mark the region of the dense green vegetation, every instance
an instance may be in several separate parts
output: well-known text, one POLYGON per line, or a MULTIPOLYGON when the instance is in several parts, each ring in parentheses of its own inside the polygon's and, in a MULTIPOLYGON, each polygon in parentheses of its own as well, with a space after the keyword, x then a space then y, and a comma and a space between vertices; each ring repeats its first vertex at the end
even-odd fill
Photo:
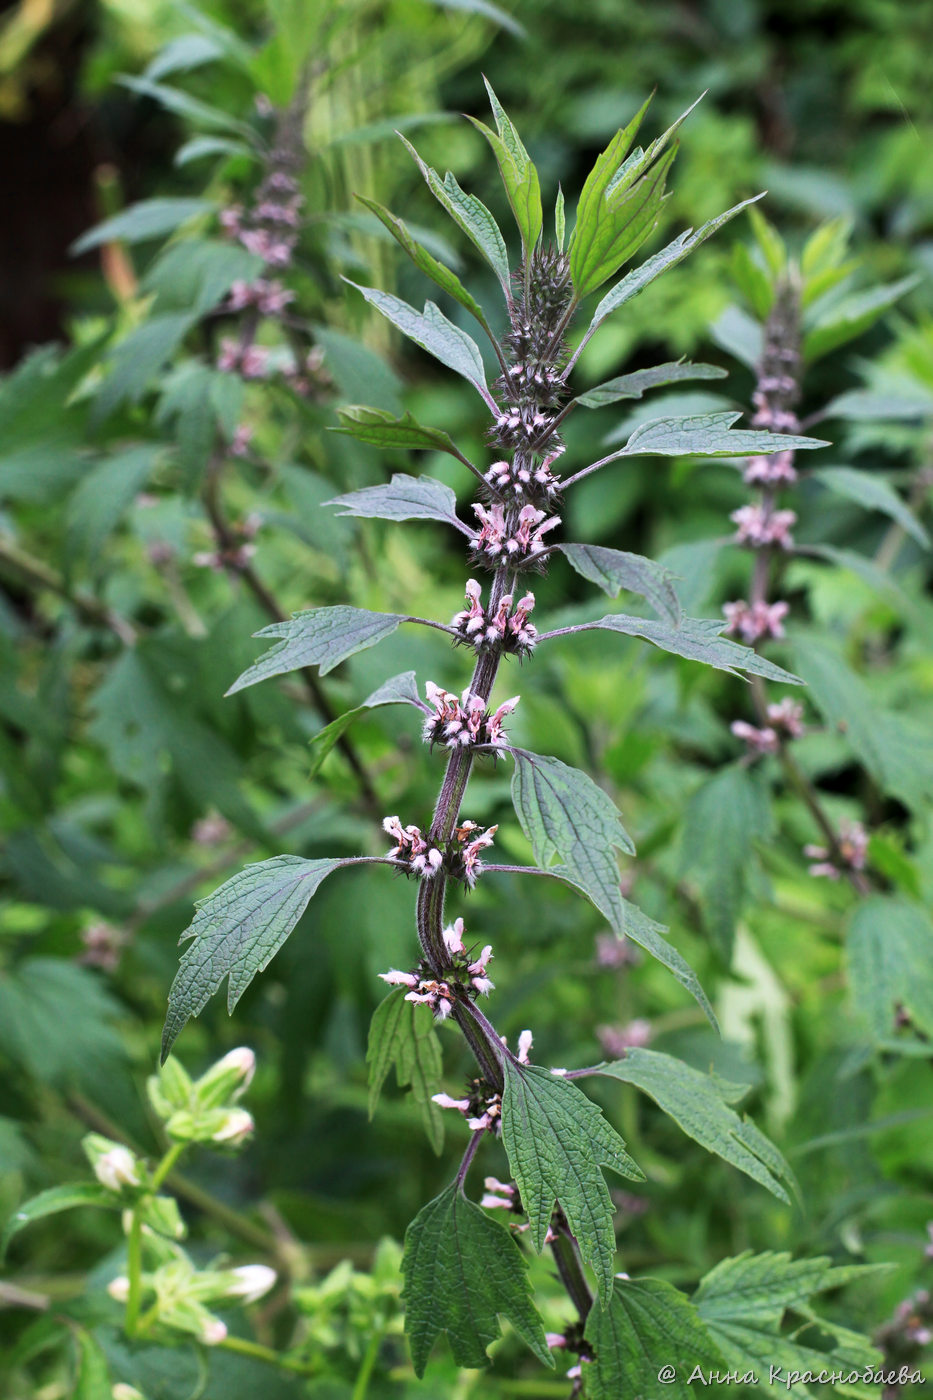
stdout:
MULTIPOLYGON (((0 383, 0 790, 4 848, 0 999, 0 1216, 10 1240, 0 1279, 0 1388, 14 1400, 285 1397, 653 1395, 660 1389, 644 1355, 724 1370, 919 1367, 930 1333, 933 974, 933 612, 929 592, 933 322, 930 318, 933 114, 924 10, 879 0, 630 4, 521 0, 507 4, 228 4, 15 8, 0 22, 0 109, 6 142, 33 154, 9 199, 7 369, 0 383), (765 188, 769 192, 580 340, 601 298, 624 273, 575 258, 574 285, 604 280, 570 335, 579 405, 563 425, 568 475, 630 446, 567 493, 550 569, 532 582, 539 631, 616 618, 616 628, 550 640, 498 685, 496 703, 521 690, 508 740, 592 776, 618 806, 638 853, 617 866, 628 933, 560 881, 489 876, 452 911, 496 949, 490 1016, 512 1044, 531 1026, 536 1066, 610 1066, 582 1083, 646 1178, 609 1177, 618 1254, 586 1261, 631 1275, 626 1314, 593 1311, 586 1335, 597 1365, 561 1348, 546 1372, 536 1319, 513 1306, 483 1372, 484 1345, 498 1336, 495 1299, 476 1297, 482 1345, 440 1341, 450 1300, 406 1283, 412 1347, 404 1337, 402 1238, 428 1200, 418 1245, 439 1258, 453 1228, 439 1211, 469 1136, 430 1096, 460 1097, 473 1060, 452 1026, 417 1020, 391 1055, 369 1028, 394 1016, 378 974, 414 965, 414 885, 383 870, 334 870, 261 976, 241 975, 223 937, 206 988, 173 999, 174 1054, 156 1080, 160 1034, 193 902, 284 851, 306 863, 386 856, 383 817, 430 815, 443 769, 414 716, 376 694, 389 677, 464 687, 471 657, 426 628, 401 628, 329 665, 307 664, 261 685, 236 685, 300 610, 344 607, 448 621, 464 608, 464 544, 449 528, 324 505, 404 473, 438 481, 428 519, 455 504, 473 527, 471 462, 490 467, 489 417, 473 386, 399 336, 354 287, 378 288, 418 307, 434 296, 451 323, 479 339, 470 297, 507 330, 495 269, 442 211, 395 131, 489 206, 519 264, 519 235, 479 121, 489 120, 483 74, 514 121, 537 169, 550 241, 558 186, 567 194, 567 232, 592 163, 655 88, 640 140, 655 140, 706 90, 681 129, 668 198, 653 209, 635 265, 765 188), (754 427, 827 440, 770 477, 758 444, 728 437, 754 427), (727 621, 754 680, 731 673, 710 629, 685 641, 681 616, 727 621), (216 995, 229 958, 235 1018, 216 995), (767 678, 770 663, 804 680, 804 689, 767 678), (751 546, 774 508, 794 512, 751 546), (388 208, 428 252, 410 251, 388 208)), ((513 760, 483 758, 471 787, 468 817, 496 831, 496 862, 546 865, 553 852, 511 784, 513 760)), ((575 1315, 552 1260, 517 1233, 545 1330, 567 1336, 575 1315)), ((475 1177, 518 1178, 508 1131, 483 1145, 475 1177)))

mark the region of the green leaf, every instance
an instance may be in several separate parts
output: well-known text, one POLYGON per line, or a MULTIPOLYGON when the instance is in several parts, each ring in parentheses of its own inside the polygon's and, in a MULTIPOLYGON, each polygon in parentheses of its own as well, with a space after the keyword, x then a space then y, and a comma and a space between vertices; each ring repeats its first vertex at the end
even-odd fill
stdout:
POLYGON ((440 8, 478 15, 491 20, 519 38, 525 38, 528 32, 515 18, 490 0, 430 0, 440 8))
POLYGON ((483 77, 496 123, 498 135, 473 117, 467 116, 471 124, 485 136, 493 150, 512 211, 521 236, 525 259, 529 258, 538 241, 543 224, 543 217, 539 177, 516 129, 499 102, 488 80, 483 77))
POLYGON ((406 1231, 403 1261, 405 1320, 416 1375, 422 1377, 437 1336, 445 1332, 457 1366, 479 1369, 488 1365, 487 1347, 501 1335, 497 1315, 505 1316, 541 1363, 553 1367, 540 1318, 532 1302, 526 1275, 527 1261, 507 1231, 466 1198, 456 1182, 422 1209, 406 1231))
POLYGON ((6 1222, 0 1241, 0 1260, 4 1255, 10 1242, 16 1234, 34 1221, 81 1206, 93 1206, 110 1209, 122 1209, 121 1202, 114 1194, 97 1181, 84 1181, 56 1186, 42 1192, 18 1208, 6 1222))
POLYGON ((733 278, 750 306, 761 322, 766 321, 771 311, 774 299, 774 286, 768 273, 753 256, 745 244, 738 243, 733 246, 731 261, 731 269, 733 278))
MULTIPOLYGON (((68 1083, 110 1080, 126 1059, 126 1050, 113 1022, 121 1016, 122 1009, 91 970, 55 957, 32 957, 19 962, 14 969, 0 973, 0 1051, 39 1082, 64 1088, 68 1083)), ((6 859, 18 866, 26 854, 19 845, 9 839, 6 859)))
POLYGON ((309 780, 317 776, 325 760, 337 743, 340 737, 359 716, 374 708, 390 704, 407 703, 421 710, 425 709, 417 690, 414 670, 389 679, 358 706, 333 720, 309 741, 312 752, 311 765, 307 776, 309 780))
POLYGON ((895 1033, 897 1011, 903 1009, 918 1032, 926 1038, 933 1036, 933 926, 927 913, 919 906, 904 899, 878 895, 859 901, 853 913, 846 944, 849 980, 853 1003, 860 1016, 868 1025, 875 1043, 894 1050, 902 1040, 895 1033))
POLYGON ((100 417, 107 416, 126 400, 137 402, 199 319, 194 312, 173 312, 153 316, 131 331, 109 351, 105 362, 108 371, 99 388, 97 398, 97 410, 100 417))
POLYGON ((589 408, 599 408, 623 399, 640 399, 646 390, 686 380, 707 380, 727 377, 727 371, 719 366, 678 361, 641 370, 609 380, 576 397, 576 403, 589 408))
POLYGON ((184 953, 169 994, 169 1004, 162 1037, 162 1063, 190 1017, 197 1016, 224 981, 228 979, 227 1008, 230 1013, 257 974, 265 969, 293 930, 322 881, 336 869, 355 862, 355 858, 308 860, 286 854, 245 868, 205 899, 197 902, 195 919, 178 941, 191 943, 184 953))
POLYGON ((206 238, 187 238, 171 243, 161 252, 148 269, 140 287, 144 294, 156 293, 158 300, 157 311, 176 310, 204 315, 216 307, 237 281, 250 281, 261 275, 264 264, 262 258, 237 245, 206 238))
POLYGON ((622 918, 613 920, 613 929, 618 937, 624 937, 635 943, 667 968, 697 1002, 718 1035, 720 1030, 715 1013, 694 971, 678 951, 662 937, 669 929, 653 921, 641 909, 622 898, 622 918))
POLYGON ((405 615, 387 614, 340 605, 295 614, 290 620, 269 625, 258 632, 254 636, 282 638, 279 644, 265 653, 230 686, 225 694, 230 695, 268 678, 312 665, 319 667, 322 675, 326 674, 350 655, 372 646, 395 631, 407 619, 405 615))
POLYGON ((671 573, 656 562, 636 554, 610 549, 602 546, 582 544, 560 544, 559 548, 576 572, 596 584, 611 597, 617 597, 622 589, 643 597, 655 611, 675 625, 679 623, 682 613, 671 573))
POLYGON ((116 453, 88 471, 69 499, 67 511, 69 547, 72 552, 92 557, 96 556, 104 542, 116 528, 123 514, 147 481, 161 452, 160 445, 143 445, 116 453))
POLYGON ((399 1087, 409 1086, 420 1111, 426 1134, 435 1153, 441 1154, 444 1138, 444 1124, 442 1112, 432 1100, 432 1095, 439 1091, 442 1071, 442 1053, 430 1009, 405 1001, 405 989, 400 987, 393 990, 376 1008, 370 1026, 366 1059, 369 1066, 369 1119, 373 1117, 384 1082, 390 1068, 394 1065, 399 1087))
POLYGON ((555 205, 554 219, 555 237, 558 249, 562 252, 565 244, 565 202, 562 189, 559 184, 555 205))
POLYGON ((112 1389, 106 1357, 94 1337, 82 1328, 75 1328, 73 1332, 78 1352, 78 1358, 72 1400, 112 1400, 112 1389))
POLYGON ((512 748, 515 768, 511 786, 512 800, 524 834, 532 845, 536 862, 545 871, 556 856, 571 879, 580 885, 600 910, 621 914, 617 849, 634 855, 634 847, 621 822, 619 812, 606 792, 586 774, 555 759, 512 748))
POLYGON ((417 267, 457 301, 475 317, 493 340, 493 333, 482 308, 476 300, 463 286, 456 274, 437 259, 414 239, 403 221, 375 201, 358 194, 357 198, 377 216, 410 257, 417 267))
POLYGON ((244 142, 230 138, 206 136, 199 136, 188 141, 176 152, 173 163, 180 169, 196 160, 209 156, 221 155, 226 156, 247 157, 251 162, 260 160, 259 154, 244 142))
POLYGON ((814 449, 830 445, 825 440, 730 427, 742 415, 734 410, 676 418, 664 418, 652 420, 637 427, 623 448, 605 461, 611 461, 617 457, 641 455, 724 457, 739 457, 749 455, 768 455, 789 450, 814 449))
POLYGON ((70 250, 72 256, 78 256, 105 243, 119 241, 133 244, 163 237, 174 232, 190 220, 214 212, 218 207, 215 201, 198 198, 158 198, 138 202, 91 229, 74 242, 70 250))
POLYGON ((389 483, 365 488, 330 499, 322 504, 344 506, 339 515, 397 521, 416 519, 430 519, 452 524, 459 529, 463 527, 456 513, 456 496, 453 490, 440 481, 428 476, 414 477, 396 472, 389 483))
POLYGON ((699 1365, 705 1373, 725 1369, 716 1346, 692 1302, 669 1283, 658 1279, 615 1279, 609 1307, 602 1310, 593 1308, 587 1316, 585 1336, 595 1354, 593 1364, 585 1366, 587 1396, 594 1400, 621 1400, 622 1396, 654 1397, 659 1394, 659 1373, 664 1372, 663 1394, 678 1400, 689 1400, 697 1387, 688 1384, 688 1378, 699 1365))
POLYGON ((860 335, 919 282, 919 274, 905 278, 895 283, 882 286, 834 302, 821 315, 819 302, 813 309, 815 324, 804 335, 802 345, 804 360, 812 362, 860 335))
POLYGON ((502 1135, 509 1161, 531 1229, 530 1235, 538 1254, 543 1250, 555 1203, 559 1203, 580 1248, 582 1259, 595 1271, 599 1295, 606 1306, 612 1289, 615 1247, 612 1206, 601 1165, 630 1180, 643 1180, 643 1174, 625 1150, 624 1142, 604 1118, 600 1109, 569 1081, 540 1066, 519 1064, 506 1055, 503 1059, 504 1085, 502 1108, 502 1135))
POLYGON ((709 221, 696 230, 686 230, 669 244, 626 275, 599 303, 583 340, 584 345, 606 317, 633 298, 669 269, 682 261, 721 227, 762 196, 758 195, 741 203, 709 221))
POLYGON ((773 278, 780 278, 785 271, 787 260, 786 248, 781 237, 775 228, 757 208, 749 208, 749 218, 755 238, 763 255, 768 268, 773 278))
POLYGON ((728 963, 731 957, 736 923, 740 914, 757 841, 766 837, 770 829, 770 813, 766 788, 747 768, 734 764, 715 775, 692 794, 686 809, 681 857, 681 870, 696 888, 705 924, 722 958, 728 963))
POLYGON ((356 287, 366 299, 403 333, 449 368, 460 374, 474 386, 487 403, 492 402, 487 388, 481 353, 472 338, 446 318, 433 301, 426 302, 423 312, 419 313, 407 303, 391 294, 360 286, 345 278, 349 285, 356 287))
POLYGON ((155 414, 155 421, 160 426, 170 425, 182 476, 182 488, 186 494, 195 494, 199 488, 219 430, 227 440, 232 438, 240 418, 244 384, 238 376, 220 371, 195 361, 181 363, 165 375, 162 392, 155 414))
POLYGON ((389 415, 402 413, 400 395, 401 381, 387 363, 370 348, 331 327, 315 323, 312 327, 316 344, 323 350, 325 367, 337 386, 341 399, 352 405, 364 402, 372 406, 369 412, 386 411, 389 415))
POLYGON ((140 96, 149 98, 174 114, 183 118, 195 126, 211 130, 227 130, 248 140, 252 139, 253 133, 247 124, 234 118, 227 112, 193 97, 187 93, 171 86, 151 81, 144 77, 121 76, 116 80, 122 85, 140 96))
POLYGON ((800 638, 794 645, 796 663, 815 703, 828 725, 842 732, 855 754, 884 792, 900 798, 910 809, 922 810, 933 794, 933 741, 927 728, 901 714, 884 709, 875 704, 863 680, 846 665, 836 650, 822 640, 800 638))
POLYGON ((751 316, 736 306, 729 306, 710 328, 715 343, 755 372, 761 359, 763 340, 761 327, 751 316))
POLYGON ((464 459, 446 432, 419 424, 409 412, 398 418, 385 411, 361 405, 351 405, 337 409, 342 426, 330 428, 333 432, 343 433, 374 446, 389 449, 437 450, 446 452, 460 461, 464 459))
POLYGON ((504 240, 496 222, 489 210, 478 198, 463 191, 452 173, 447 171, 442 182, 435 171, 424 163, 413 146, 400 134, 401 139, 418 166, 430 190, 454 221, 471 240, 493 269, 506 295, 510 295, 510 272, 508 256, 504 240))
POLYGON ((676 627, 669 622, 634 617, 623 614, 613 614, 598 620, 542 634, 539 640, 590 630, 609 630, 644 639, 663 650, 735 675, 745 672, 788 684, 803 684, 800 679, 759 655, 752 648, 720 636, 727 624, 723 619, 697 619, 684 616, 676 627))
POLYGON ((814 475, 823 485, 868 509, 883 513, 895 521, 924 548, 930 548, 930 535, 894 488, 884 478, 873 472, 862 471, 846 467, 832 467, 817 470, 814 475))
POLYGON ((794 1183, 790 1169, 781 1154, 748 1118, 740 1118, 731 1106, 747 1094, 749 1085, 738 1085, 694 1069, 676 1058, 656 1051, 634 1047, 626 1051, 623 1059, 598 1066, 595 1072, 636 1086, 645 1093, 693 1139, 706 1149, 742 1171, 784 1202, 791 1202, 785 1186, 793 1189, 794 1183))
POLYGON ((224 48, 207 34, 189 33, 172 39, 162 47, 146 68, 143 76, 151 81, 157 81, 173 72, 188 71, 224 56, 224 48))
MULTIPOLYGON (((851 1277, 851 1270, 832 1268, 829 1258, 792 1261, 788 1253, 765 1253, 757 1255, 748 1252, 722 1261, 702 1281, 693 1298, 700 1317, 729 1365, 744 1373, 750 1369, 765 1380, 775 1365, 784 1371, 859 1370, 878 1364, 879 1355, 866 1339, 815 1316, 810 1301, 814 1294, 837 1287, 851 1277), (781 1321, 786 1308, 817 1322, 821 1332, 832 1334, 837 1344, 831 1351, 818 1351, 796 1342, 793 1335, 781 1334, 781 1321)), ((803 1394, 813 1394, 800 1382, 793 1388, 803 1394)))
POLYGON ((822 417, 853 421, 892 420, 923 421, 933 416, 933 396, 925 395, 916 397, 864 390, 852 390, 837 396, 822 410, 822 417))

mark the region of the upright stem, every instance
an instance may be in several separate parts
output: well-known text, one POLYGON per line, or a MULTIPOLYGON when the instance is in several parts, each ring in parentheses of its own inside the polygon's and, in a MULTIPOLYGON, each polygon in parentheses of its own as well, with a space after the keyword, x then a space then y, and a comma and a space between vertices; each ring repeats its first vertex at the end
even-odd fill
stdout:
POLYGON ((581 1322, 585 1322, 593 1302, 583 1269, 575 1239, 565 1229, 559 1229, 551 1245, 553 1255, 558 1272, 571 1300, 577 1309, 581 1322))

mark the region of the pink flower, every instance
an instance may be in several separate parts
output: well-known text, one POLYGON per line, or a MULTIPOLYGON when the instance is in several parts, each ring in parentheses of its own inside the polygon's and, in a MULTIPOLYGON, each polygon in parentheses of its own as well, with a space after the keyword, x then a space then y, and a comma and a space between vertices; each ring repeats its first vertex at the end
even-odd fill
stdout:
POLYGON ((463 953, 464 949, 463 941, 464 929, 464 921, 461 917, 456 920, 453 925, 444 929, 442 935, 447 952, 453 955, 463 953))
POLYGON ((790 450, 766 456, 750 457, 742 477, 747 484, 777 485, 791 484, 797 480, 797 474, 794 464, 794 453, 790 450))
MULTIPOLYGON (((869 836, 861 822, 843 822, 837 837, 838 856, 847 868, 857 871, 863 870, 866 863, 869 836)), ((812 876, 829 878, 835 880, 839 878, 841 872, 830 858, 829 848, 817 845, 806 845, 804 849, 804 855, 817 862, 809 867, 809 872, 812 876)))
POLYGON ((378 974, 379 978, 388 984, 394 986, 403 985, 409 988, 417 987, 419 979, 416 975, 395 969, 391 969, 386 973, 378 974))
POLYGON ((790 529, 798 520, 795 512, 788 510, 774 510, 762 503, 754 503, 742 507, 731 514, 730 519, 737 524, 736 542, 757 548, 771 545, 786 549, 794 547, 790 529))
POLYGON ((442 1108, 455 1109, 465 1113, 469 1110, 470 1104, 469 1099, 456 1099, 445 1093, 439 1093, 432 1096, 432 1101, 442 1108))
POLYGON ((518 1053, 517 1057, 520 1064, 529 1064, 529 1055, 533 1042, 533 1036, 531 1031, 526 1029, 521 1032, 518 1039, 518 1053))
POLYGON ((772 604, 762 601, 751 604, 741 600, 723 604, 723 612, 727 620, 726 632, 740 635, 745 642, 752 645, 765 636, 781 639, 785 635, 783 620, 789 610, 789 604, 783 601, 779 601, 772 604))
POLYGON ((776 729, 783 729, 788 736, 795 739, 803 734, 803 706, 788 697, 778 703, 769 704, 767 708, 767 716, 772 726, 776 729))
POLYGON ((758 728, 740 720, 732 723, 730 727, 733 734, 747 745, 750 751, 760 755, 777 752, 780 746, 778 735, 772 727, 758 728))

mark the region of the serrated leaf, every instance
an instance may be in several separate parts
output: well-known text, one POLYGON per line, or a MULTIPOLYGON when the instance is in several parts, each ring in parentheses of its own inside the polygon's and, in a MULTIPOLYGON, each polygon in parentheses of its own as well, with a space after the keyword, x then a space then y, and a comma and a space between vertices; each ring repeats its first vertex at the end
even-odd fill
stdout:
POLYGON ((409 412, 398 418, 385 411, 361 405, 351 405, 337 409, 342 426, 331 428, 333 432, 344 433, 370 445, 391 449, 437 450, 446 452, 462 462, 463 458, 446 432, 419 424, 409 412))
POLYGON ((840 302, 836 301, 820 315, 819 303, 813 309, 816 324, 803 335, 802 350, 805 361, 812 362, 860 335, 919 282, 919 275, 913 275, 894 283, 878 287, 846 298, 840 302))
MULTIPOLYGON (((702 1321, 730 1366, 743 1373, 750 1370, 765 1378, 775 1366, 786 1372, 828 1369, 859 1370, 878 1364, 879 1356, 868 1340, 813 1315, 809 1302, 814 1294, 839 1285, 829 1258, 792 1261, 788 1253, 744 1254, 722 1261, 702 1281, 693 1299, 702 1321), (799 1344, 792 1335, 781 1333, 782 1316, 787 1308, 816 1320, 821 1331, 833 1334, 838 1344, 830 1351, 821 1351, 799 1344)), ((813 1394, 802 1381, 793 1387, 804 1394, 813 1394)))
POLYGON ((610 630, 649 641, 660 649, 735 675, 745 672, 788 684, 803 684, 800 679, 755 652, 753 648, 735 642, 721 635, 727 623, 721 619, 699 619, 683 617, 677 627, 668 622, 634 617, 623 614, 613 614, 589 623, 584 623, 542 634, 539 640, 591 630, 610 630))
POLYGON ((515 766, 511 787, 512 798, 523 832, 532 845, 537 864, 546 870, 557 856, 571 879, 580 885, 600 909, 621 912, 616 849, 634 855, 634 848, 613 801, 588 775, 554 758, 512 749, 515 766))
POLYGON ((721 1034, 718 1021, 711 1005, 694 971, 678 951, 662 937, 669 929, 653 921, 641 909, 622 898, 622 915, 620 920, 613 920, 613 929, 618 937, 624 937, 635 943, 667 968, 696 1001, 706 1016, 715 1032, 721 1034))
POLYGON ((633 298, 669 269, 682 261, 721 227, 762 196, 760 195, 744 201, 707 222, 695 231, 687 229, 669 244, 626 275, 599 303, 583 340, 584 345, 606 317, 633 298))
POLYGON ((429 1008, 406 1001, 404 987, 393 990, 376 1008, 370 1026, 366 1059, 369 1066, 369 1115, 372 1119, 388 1071, 394 1064, 398 1086, 409 1087, 419 1108, 427 1136, 435 1153, 440 1154, 444 1139, 443 1115, 431 1096, 439 1090, 442 1070, 442 1052, 429 1008))
POLYGON ((506 295, 510 290, 510 271, 507 250, 501 233, 491 213, 478 198, 463 191, 452 173, 447 171, 442 181, 435 171, 424 162, 411 144, 400 134, 401 139, 418 166, 428 186, 437 200, 482 254, 493 269, 506 295))
POLYGON ((311 665, 319 667, 322 675, 326 674, 347 657, 372 646, 395 631, 407 619, 405 615, 379 613, 342 605, 294 614, 290 620, 270 625, 255 633, 256 637, 273 637, 282 639, 277 646, 265 653, 230 686, 226 694, 230 695, 270 677, 283 674, 311 665))
MULTIPOLYGON (((127 1058, 123 1042, 113 1022, 121 1015, 121 1007, 91 970, 56 957, 35 957, 22 960, 14 967, 0 973, 0 1051, 38 1082, 61 1087, 109 1079, 127 1058)), ((13 836, 7 838, 6 861, 36 902, 60 903, 50 885, 59 872, 40 865, 34 876, 39 889, 29 890, 27 864, 34 852, 13 836)), ((89 893, 79 887, 73 890, 66 887, 60 908, 90 903, 89 893)))
POLYGON ((733 278, 755 314, 762 322, 766 321, 771 311, 774 300, 774 286, 771 278, 767 272, 753 256, 745 244, 739 242, 733 246, 731 261, 731 270, 733 278))
POLYGON ((854 911, 846 942, 849 983, 855 1009, 867 1024, 875 1043, 893 1050, 902 1038, 894 1033, 898 1011, 902 1009, 920 1034, 928 1038, 933 1036, 933 924, 923 908, 905 899, 878 895, 860 901, 854 911))
POLYGON ((617 597, 622 589, 643 597, 657 612, 675 625, 679 623, 682 613, 671 573, 654 561, 639 555, 595 545, 570 543, 557 546, 576 572, 597 585, 611 597, 617 597))
POLYGON ((373 692, 358 706, 333 720, 313 737, 309 743, 312 750, 311 764, 307 775, 309 780, 315 777, 341 736, 359 716, 374 708, 391 704, 407 703, 421 710, 426 709, 417 692, 414 670, 391 678, 373 692))
POLYGON ((651 1278, 614 1280, 611 1302, 605 1310, 593 1308, 587 1317, 585 1335, 593 1350, 594 1362, 585 1367, 587 1394, 593 1400, 621 1400, 622 1396, 645 1397, 658 1395, 659 1373, 664 1372, 663 1394, 681 1400, 689 1400, 695 1390, 687 1381, 698 1365, 706 1372, 723 1370, 722 1357, 692 1302, 668 1282, 651 1278))
POLYGON ((637 427, 623 448, 606 461, 617 457, 639 455, 725 457, 753 455, 769 455, 777 452, 814 449, 830 445, 825 440, 746 429, 734 429, 731 425, 741 417, 741 413, 730 411, 675 418, 665 418, 652 420, 637 427))
POLYGON ((322 881, 336 869, 356 862, 356 858, 308 860, 286 854, 245 868, 196 905, 197 915, 178 942, 189 942, 170 990, 168 1010, 162 1036, 162 1063, 189 1018, 197 1016, 224 981, 228 980, 227 1009, 231 1012, 256 975, 264 970, 291 933, 322 881))
POLYGON ((324 505, 343 506, 340 515, 398 521, 416 519, 430 519, 461 526, 456 510, 456 495, 450 487, 429 476, 414 477, 396 472, 389 483, 365 488, 324 501, 324 505))
POLYGON ((416 265, 422 271, 473 315, 493 340, 493 333, 481 306, 462 284, 456 274, 437 259, 424 247, 415 240, 403 221, 375 201, 358 194, 357 198, 376 215, 416 265))
POLYGON ((496 123, 498 135, 474 118, 468 117, 472 125, 486 137, 496 157, 504 187, 521 236, 525 258, 529 257, 537 243, 543 224, 543 217, 539 179, 538 174, 513 124, 499 102, 488 80, 483 78, 496 123))
POLYGON ((726 377, 728 372, 721 367, 698 363, 676 361, 637 371, 611 379, 577 396, 575 402, 588 408, 599 408, 623 399, 640 399, 646 390, 677 382, 693 380, 708 380, 726 377))
POLYGON ((119 241, 133 244, 163 237, 173 232, 192 219, 216 211, 217 203, 201 198, 157 198, 139 202, 90 229, 73 243, 69 251, 75 257, 105 243, 119 241))
POLYGON ((601 1110, 571 1082, 538 1065, 519 1065, 506 1055, 503 1060, 502 1137, 530 1226, 530 1235, 538 1254, 542 1251, 556 1200, 562 1209, 585 1261, 596 1273, 598 1291, 605 1307, 612 1290, 615 1245, 611 1200, 601 1168, 605 1166, 631 1180, 644 1180, 642 1171, 625 1151, 625 1144, 603 1116, 601 1110))
POLYGON ((655 1051, 634 1047, 627 1050, 623 1059, 598 1066, 595 1072, 636 1086, 645 1093, 692 1138, 709 1151, 739 1169, 783 1201, 791 1201, 785 1186, 793 1189, 794 1183, 790 1169, 781 1154, 748 1118, 740 1118, 731 1106, 747 1094, 749 1086, 732 1084, 716 1076, 705 1074, 674 1057, 655 1051))
POLYGON ((415 1373, 422 1378, 435 1341, 442 1332, 446 1334, 456 1365, 479 1369, 488 1366, 487 1347, 501 1335, 497 1315, 505 1316, 542 1364, 553 1366, 540 1318, 532 1302, 526 1275, 527 1262, 509 1233, 464 1196, 456 1182, 422 1209, 406 1231, 403 1261, 405 1322, 415 1373))
POLYGON ((97 1181, 83 1181, 55 1186, 40 1193, 16 1209, 6 1222, 0 1241, 0 1260, 4 1256, 10 1242, 16 1234, 34 1221, 81 1206, 93 1206, 110 1209, 122 1209, 121 1202, 114 1194, 97 1181))
POLYGON ((786 248, 781 237, 775 228, 757 208, 750 208, 749 217, 754 235, 772 277, 780 278, 784 272, 787 260, 786 248))
POLYGON ((198 320, 196 313, 188 311, 154 315, 132 330, 109 351, 105 363, 107 370, 98 390, 96 407, 100 417, 107 416, 126 400, 136 402, 160 372, 198 320))
POLYGON ((756 841, 764 838, 770 830, 770 813, 767 790, 752 772, 739 765, 732 765, 713 776, 692 795, 686 808, 681 856, 681 870, 696 888, 705 924, 722 958, 728 963, 731 957, 735 928, 742 906, 756 841))
POLYGON ((446 317, 433 302, 427 301, 421 313, 399 298, 377 289, 363 287, 347 279, 343 279, 359 290, 363 297, 404 334, 446 366, 460 374, 476 388, 486 403, 492 402, 486 384, 482 358, 476 342, 446 317))
POLYGON ((907 716, 882 708, 876 704, 863 680, 846 664, 835 650, 824 642, 800 638, 794 645, 795 659, 815 704, 829 725, 844 734, 854 753, 883 791, 898 797, 911 809, 922 810, 933 794, 933 741, 927 729, 907 716))
MULTIPOLYGON (((662 155, 636 182, 614 198, 609 193, 588 239, 586 256, 582 256, 583 241, 575 236, 571 251, 571 273, 575 294, 581 300, 599 287, 631 257, 646 240, 654 229, 665 197, 666 178, 676 154, 676 146, 662 155)), ((579 215, 575 235, 580 228, 579 215)))
POLYGON ((924 548, 930 548, 930 536, 906 503, 886 479, 872 472, 858 470, 846 467, 832 467, 817 470, 814 475, 823 485, 868 509, 883 513, 895 521, 924 548))

